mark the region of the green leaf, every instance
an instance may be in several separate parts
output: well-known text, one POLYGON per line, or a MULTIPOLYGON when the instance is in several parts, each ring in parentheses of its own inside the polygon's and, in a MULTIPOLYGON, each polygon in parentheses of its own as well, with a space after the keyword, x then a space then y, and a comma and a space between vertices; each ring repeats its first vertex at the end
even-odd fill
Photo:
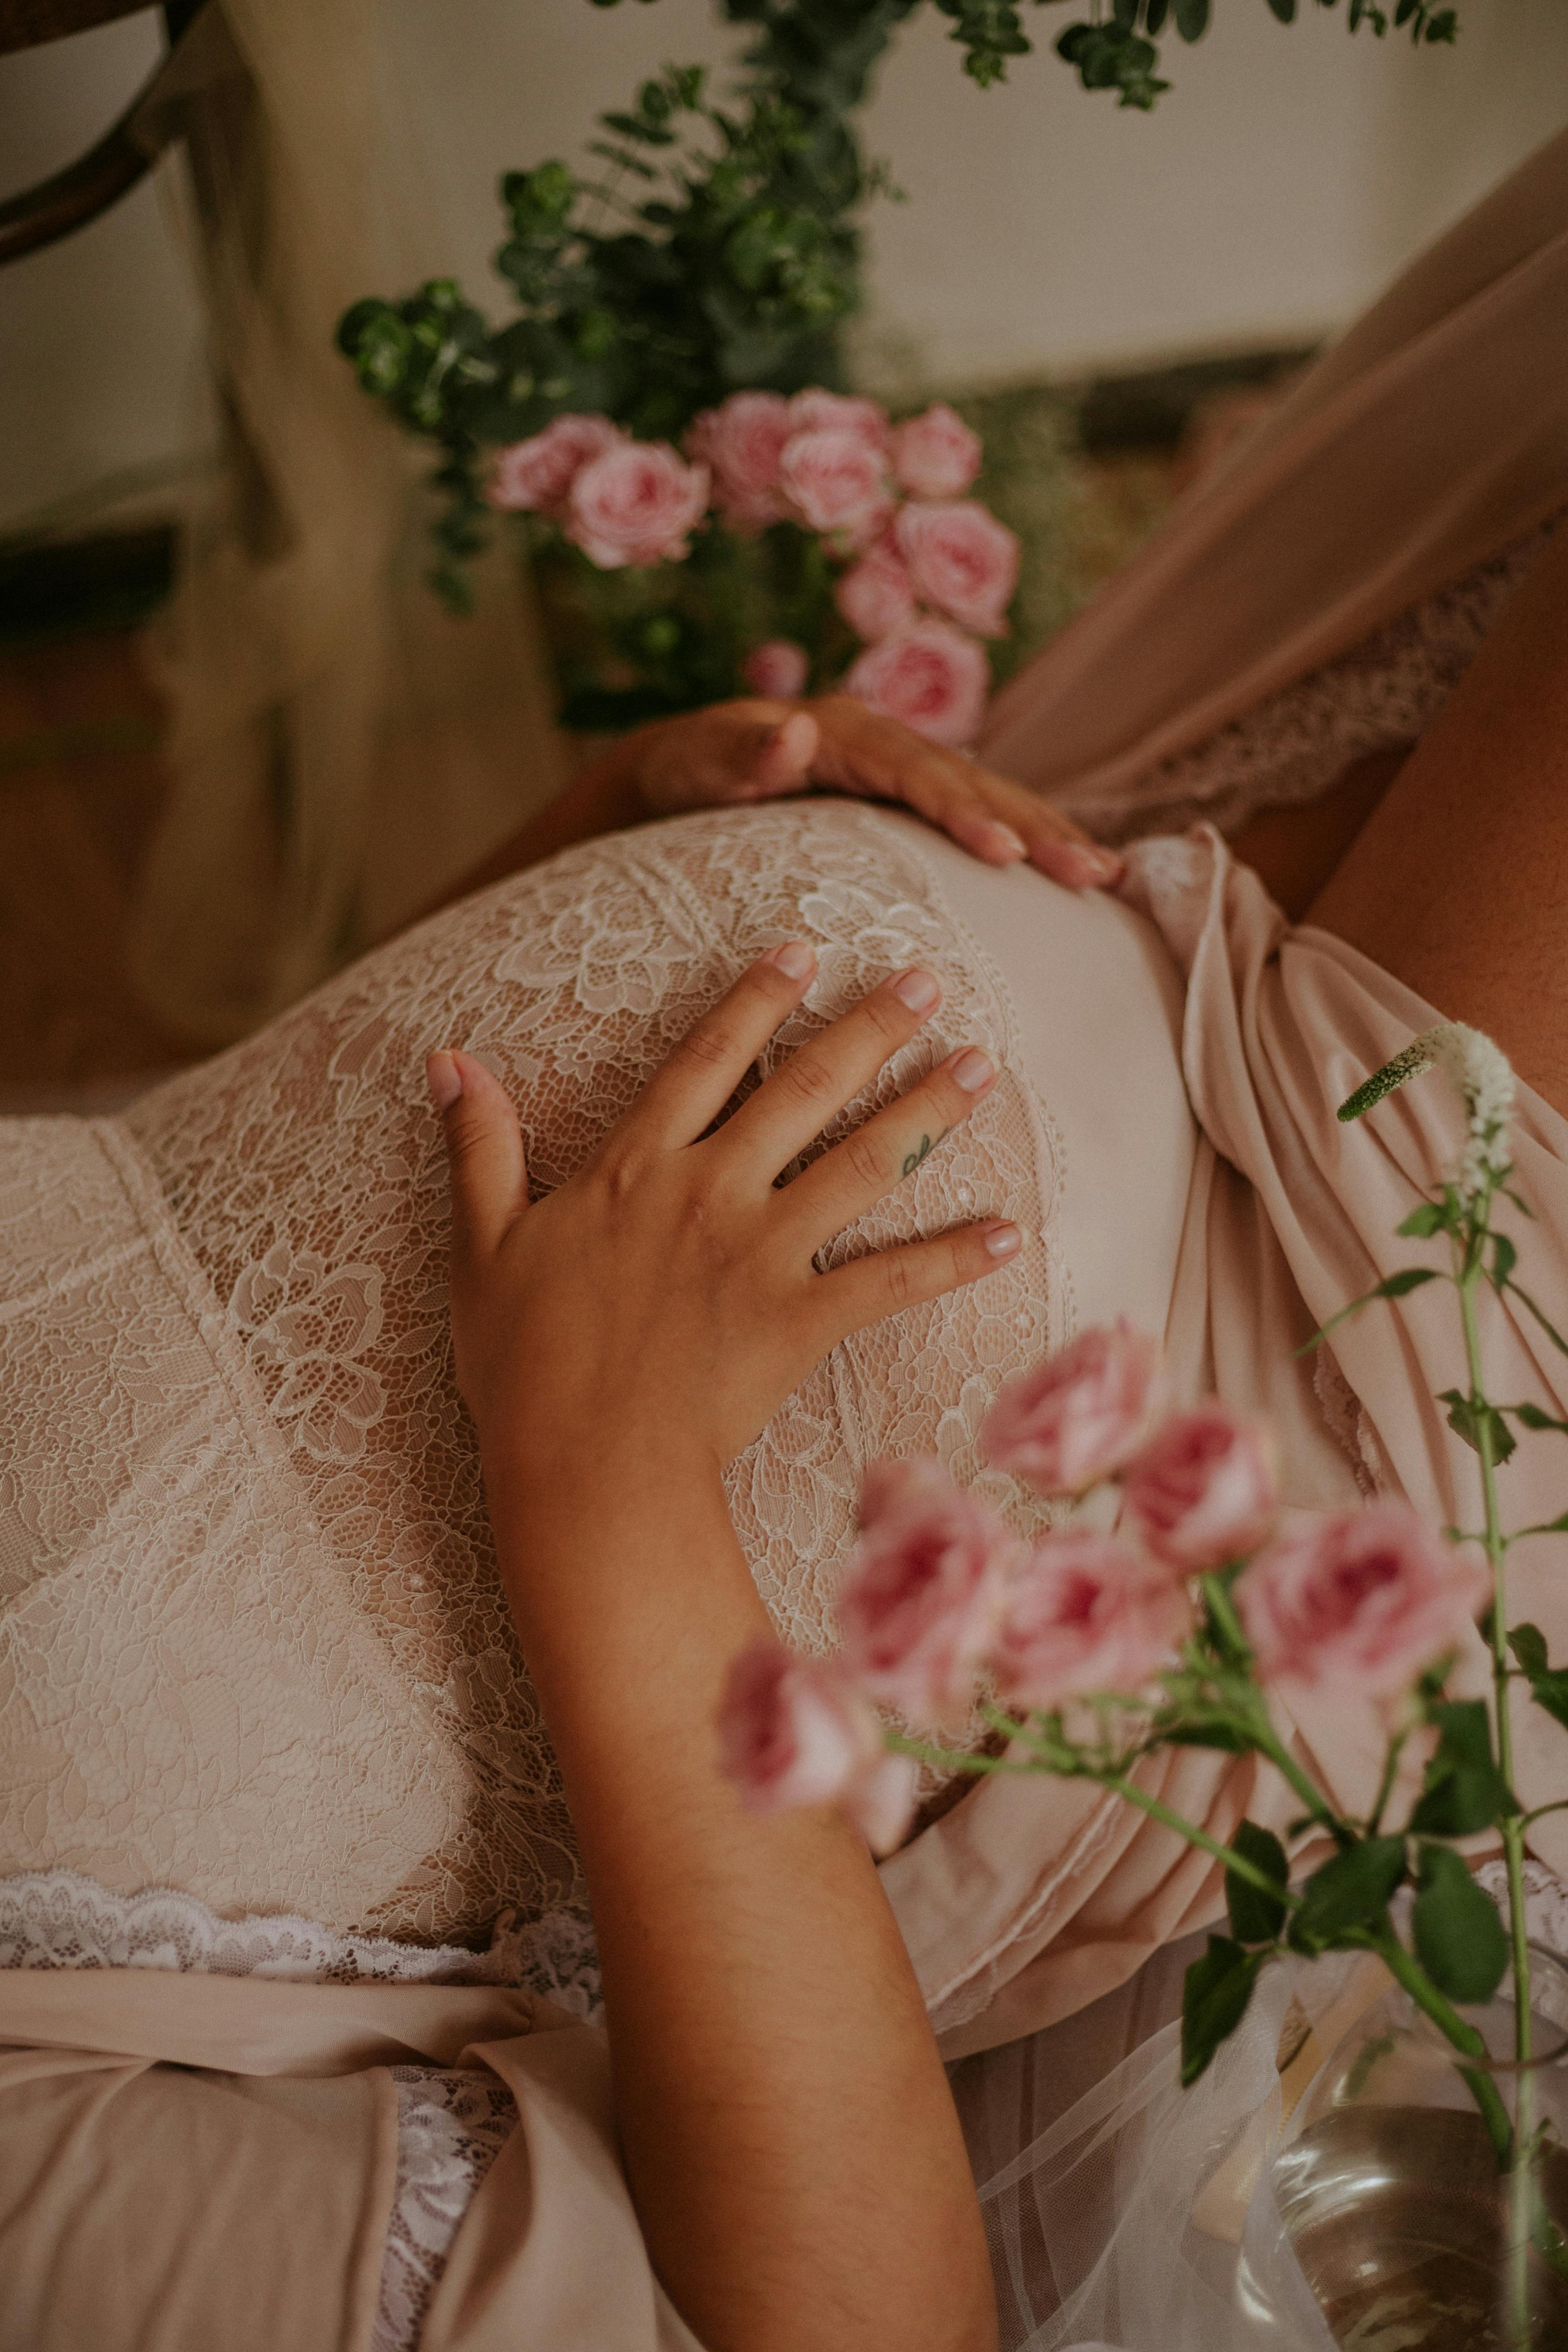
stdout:
POLYGON ((1204 1748, 1237 1754, 1251 1752, 1257 1744, 1229 1718, 1215 1717, 1212 1721, 1188 1718, 1168 1728, 1162 1727, 1160 1737, 1167 1744, 1204 1748))
POLYGON ((1493 1465, 1500 1467, 1516 1450, 1516 1442, 1498 1409, 1487 1403, 1476 1408, 1458 1389, 1439 1392, 1439 1400, 1448 1404, 1447 1424, 1479 1454, 1481 1451, 1480 1433, 1483 1429, 1487 1432, 1493 1465))
POLYGON ((1280 23, 1289 25, 1294 21, 1296 15, 1296 0, 1268 0, 1268 4, 1275 16, 1280 23))
POLYGON ((1144 19, 1145 31, 1152 37, 1156 36, 1163 30, 1169 11, 1170 0, 1148 0, 1144 19))
POLYGON ((1500 1292, 1509 1279, 1517 1262, 1517 1250, 1511 1240, 1501 1233, 1491 1235, 1493 1255, 1489 1277, 1495 1288, 1500 1292))
POLYGON ((1181 2083, 1184 2089, 1203 2075, 1220 2043, 1237 2027, 1246 2012, 1257 1976, 1267 1956, 1262 1951, 1249 1954, 1230 1938, 1210 1934, 1206 1954, 1187 1968, 1184 1982, 1181 2046, 1181 2083))
POLYGON ((1428 1844, 1420 1848, 1416 1894, 1412 1911, 1412 1933, 1417 1957, 1437 1989, 1454 2001, 1485 2001, 1495 1992, 1509 1960, 1508 1937, 1495 1903, 1475 1881, 1462 1858, 1450 1847, 1428 1844))
POLYGON ((1210 14, 1209 0, 1173 0, 1175 27, 1181 38, 1189 43, 1197 41, 1207 29, 1210 14))
POLYGON ((1313 1956, 1327 1949, 1352 1948, 1381 1922, 1389 1901, 1405 1873, 1405 1845, 1402 1835, 1363 1839, 1334 1855, 1303 1885, 1301 1905, 1291 1914, 1288 1936, 1292 1948, 1313 1956))
POLYGON ((1235 1852, 1278 1884, 1279 1895, 1268 1895, 1250 1882, 1227 1872, 1226 1881, 1226 1900, 1233 1934, 1239 1944, 1272 1943, 1278 1937, 1286 1916, 1285 1893, 1289 1871, 1284 1848, 1273 1833, 1248 1820, 1242 1821, 1230 1842, 1235 1852))
POLYGON ((1508 1645, 1521 1669, 1528 1675, 1532 1677, 1550 1670, 1546 1639, 1536 1625, 1525 1622, 1512 1629, 1507 1636, 1508 1645))
POLYGON ((1427 1238, 1441 1231, 1450 1228, 1455 1220, 1447 1202, 1424 1202, 1394 1229, 1399 1235, 1406 1237, 1427 1238))
MULTIPOLYGON (((1528 1678, 1534 1702, 1561 1724, 1568 1728, 1568 1670, 1550 1667, 1546 1641, 1538 1627, 1527 1622, 1512 1629, 1507 1639, 1518 1664, 1528 1678)), ((1568 1530, 1568 1514, 1562 1524, 1568 1530)))
POLYGON ((1531 1297, 1515 1283, 1510 1281, 1507 1286, 1508 1290, 1521 1302, 1539 1325, 1560 1351, 1568 1356, 1568 1343, 1555 1328, 1531 1297))
POLYGON ((1553 1521, 1537 1524, 1516 1531, 1510 1541, 1515 1541, 1525 1536, 1551 1533, 1568 1533, 1568 1511, 1553 1521))
POLYGON ((1331 1316, 1295 1354, 1304 1354, 1318 1344, 1341 1323, 1376 1299, 1395 1299, 1441 1276, 1436 1268, 1407 1268, 1392 1275, 1331 1316))
POLYGON ((1408 1828, 1413 1834, 1448 1837, 1469 1835, 1492 1825, 1511 1806, 1511 1795, 1493 1759, 1490 1722, 1484 1700, 1444 1702, 1431 1709, 1431 1721, 1440 1729, 1438 1747, 1427 1767, 1422 1794, 1410 1817, 1408 1828))
POLYGON ((1554 1418, 1535 1404, 1527 1402, 1509 1409, 1524 1426, 1533 1431, 1553 1431, 1568 1433, 1568 1419, 1554 1418))

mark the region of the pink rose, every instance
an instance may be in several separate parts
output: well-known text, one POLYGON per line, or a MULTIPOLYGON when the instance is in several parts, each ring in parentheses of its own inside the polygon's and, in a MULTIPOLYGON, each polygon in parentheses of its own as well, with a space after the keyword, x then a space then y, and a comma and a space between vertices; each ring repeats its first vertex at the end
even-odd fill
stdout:
POLYGON ((875 1711, 830 1664, 801 1658, 765 1635, 750 1645, 731 1667, 719 1713, 721 1769, 740 1790, 742 1804, 752 1812, 770 1813, 828 1803, 837 1804, 854 1820, 876 1853, 887 1853, 900 1842, 913 1811, 917 1769, 914 1759, 887 1750, 875 1711))
POLYGON ((715 501, 725 522, 741 530, 756 530, 783 517, 786 511, 779 490, 779 465, 784 445, 800 427, 792 421, 791 404, 782 394, 763 391, 744 391, 732 394, 717 408, 702 412, 695 419, 685 439, 688 457, 707 463, 712 474, 715 501))
POLYGON ((867 397, 840 395, 822 389, 809 389, 795 395, 789 404, 791 428, 795 434, 825 430, 844 430, 853 433, 879 453, 887 450, 890 435, 889 421, 881 404, 867 397))
POLYGON ((872 1464, 861 1482, 861 1537, 850 1558, 837 1605, 845 1671, 861 1690, 899 1708, 912 1720, 932 1723, 968 1710, 975 1664, 985 1646, 999 1575, 1019 1549, 1016 1541, 980 1499, 954 1486, 935 1460, 922 1459, 872 1464))
POLYGON ((950 405, 940 402, 895 428, 892 438, 892 463, 897 480, 915 497, 925 499, 954 499, 969 488, 979 469, 983 453, 981 441, 950 405))
POLYGON ((1124 1471, 1126 1518, 1149 1552, 1184 1575, 1201 1573, 1247 1555, 1269 1535, 1278 1514, 1279 1497, 1273 1442, 1262 1425, 1238 1418, 1215 1399, 1166 1421, 1124 1471))
POLYGON ((793 698, 804 694, 809 676, 809 657, 805 648, 788 639, 773 639, 758 645, 748 653, 742 664, 742 677, 747 686, 758 696, 778 698, 793 698))
POLYGON ((1016 585, 1020 546, 1016 536, 974 500, 938 503, 906 502, 896 517, 893 533, 919 597, 980 635, 995 636, 1006 634, 1005 609, 1016 585))
POLYGON ((837 583, 834 599, 841 614, 862 640, 874 644, 910 626, 916 619, 916 604, 909 574, 895 549, 880 540, 837 583))
POLYGON ((1021 1709, 1048 1709, 1098 1692, 1135 1695, 1171 1655, 1192 1623, 1192 1612, 1184 1588, 1118 1538, 1085 1530, 1040 1539, 1006 1591, 988 1655, 1004 1701, 1021 1709))
POLYGON ((891 507, 885 459, 858 432, 836 427, 796 433, 784 446, 780 463, 780 484, 793 509, 813 530, 845 532, 858 542, 880 529, 891 507))
POLYGON ((875 710, 893 718, 930 741, 954 747, 972 743, 983 720, 989 686, 989 664, 984 647, 943 621, 924 620, 868 647, 857 659, 843 680, 843 690, 875 710))
POLYGON ((1068 1347, 1006 1382, 981 1428, 981 1444, 989 1461, 1025 1477, 1047 1495, 1077 1495, 1121 1468, 1140 1449, 1164 1402, 1165 1384, 1158 1343, 1119 1318, 1114 1327, 1091 1328, 1068 1347))
POLYGON ((573 481, 567 503, 566 533, 599 568, 611 569, 681 560, 688 551, 687 534, 702 516, 708 504, 710 477, 706 466, 687 466, 668 445, 622 442, 584 465, 573 481))
POLYGON ((1385 1697, 1397 1694, 1445 1651, 1458 1644, 1491 1592, 1489 1573, 1482 1562, 1438 1538, 1407 1505, 1387 1499, 1342 1514, 1294 1514, 1283 1531, 1237 1581, 1232 1592, 1262 1681, 1328 1689, 1338 1695, 1385 1697))
POLYGON ((582 467, 626 440, 619 429, 602 415, 570 414, 558 416, 542 432, 501 450, 496 457, 486 494, 489 504, 497 509, 552 513, 562 508, 582 467))

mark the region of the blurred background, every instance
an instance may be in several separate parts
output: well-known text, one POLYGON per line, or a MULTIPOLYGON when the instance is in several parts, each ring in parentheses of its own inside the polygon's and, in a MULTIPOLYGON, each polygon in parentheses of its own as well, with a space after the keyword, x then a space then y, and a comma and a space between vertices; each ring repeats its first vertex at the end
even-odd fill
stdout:
MULTIPOLYGON (((895 402, 958 394, 984 434, 1015 450, 1014 514, 1034 534, 1026 638, 1057 626, 1156 521, 1184 480, 1410 257, 1568 118, 1568 10, 1560 0, 1466 0, 1454 48, 1347 37, 1344 9, 1310 8, 1287 30, 1258 0, 1222 0, 1200 45, 1164 45, 1173 89, 1149 116, 1083 89, 1049 52, 1056 12, 1027 12, 1037 50, 989 91, 963 79, 942 16, 925 8, 895 36, 861 124, 866 152, 886 161, 905 199, 868 208, 866 308, 849 344, 855 381, 895 402)), ((163 707, 140 635, 172 586, 177 528, 214 469, 221 437, 190 231, 177 200, 184 160, 174 152, 110 212, 77 235, 0 269, 0 1108, 108 1103, 205 1045, 133 976, 126 944, 140 871, 163 806, 163 707)), ((578 152, 596 116, 667 60, 731 66, 743 43, 703 0, 603 8, 567 0, 382 0, 375 100, 395 127, 399 204, 416 216, 423 267, 453 275, 499 319, 505 290, 491 275, 500 173, 578 152)), ((165 43, 159 12, 150 10, 0 57, 0 200, 58 170, 98 139, 155 65, 165 43)))

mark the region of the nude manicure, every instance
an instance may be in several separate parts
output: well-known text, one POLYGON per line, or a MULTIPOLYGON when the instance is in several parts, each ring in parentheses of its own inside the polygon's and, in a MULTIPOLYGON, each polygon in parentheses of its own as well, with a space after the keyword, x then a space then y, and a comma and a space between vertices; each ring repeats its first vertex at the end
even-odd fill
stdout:
POLYGON ((982 1237, 985 1249, 994 1258, 1002 1259, 1016 1254, 1022 1244, 1023 1235, 1017 1225, 1004 1223, 994 1224, 983 1231, 982 1237))
POLYGON ((813 950, 805 942, 794 941, 786 943, 773 950, 769 960, 788 977, 794 980, 804 980, 815 970, 816 959, 813 950))
POLYGON ((917 1014, 925 1014, 934 1007, 940 997, 940 985, 930 973, 917 969, 911 969, 900 975, 890 983, 892 992, 910 1011, 917 1014))
POLYGON ((994 1074, 994 1066, 989 1057, 977 1048, 969 1048, 960 1053, 951 1065, 951 1075, 957 1085, 965 1092, 977 1092, 990 1081, 994 1074))

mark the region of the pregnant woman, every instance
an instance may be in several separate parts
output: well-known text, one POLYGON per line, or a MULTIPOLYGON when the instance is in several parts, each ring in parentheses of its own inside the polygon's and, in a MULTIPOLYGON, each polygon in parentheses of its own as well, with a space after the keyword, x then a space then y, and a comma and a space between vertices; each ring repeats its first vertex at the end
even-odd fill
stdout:
MULTIPOLYGON (((1164 1334, 1179 1378, 1275 1412, 1294 1501, 1330 1504, 1383 1486, 1452 1519, 1465 1460, 1428 1399, 1447 1375, 1440 1318, 1352 1323, 1314 1367, 1291 1349, 1390 1265, 1391 1230, 1455 1148, 1436 1090, 1408 1089, 1353 1130, 1332 1118, 1352 1086, 1439 1016, 1489 1029, 1528 1082, 1515 1129, 1542 1306, 1568 1316, 1567 544, 1549 529, 1568 500, 1568 142, 1558 142, 1443 242, 1309 378, 1281 417, 998 702, 979 766, 929 751, 848 705, 718 710, 627 738, 510 848, 487 887, 363 961, 266 1032, 106 1122, 1 1129, 0 1958, 0 2343, 649 2346, 984 2346, 991 2328, 974 2214, 919 1994, 950 2058, 1078 2011, 1223 1903, 1212 1866, 1090 1789, 931 1788, 921 1830, 879 1874, 837 1831, 742 1824, 715 1777, 710 1704, 760 1607, 795 1641, 825 1648, 858 1472, 874 1454, 932 1451, 981 1484, 974 1434, 1002 1377, 1114 1312, 1164 1334), (588 2000, 584 1896, 598 1927, 614 2104, 600 2035, 538 1996, 588 2000)), ((1289 1809, 1243 1764, 1194 1752, 1164 1765, 1166 1794, 1216 1832, 1289 1809)), ((1353 1707, 1327 1706, 1294 1733, 1352 1805, 1373 1741, 1353 1707)), ((1564 1412, 1563 1380, 1528 1330, 1498 1321, 1496 1380, 1564 1412)), ((1568 1617, 1544 1557, 1521 1571, 1519 1603, 1561 1647, 1568 1617)), ((1554 1516, 1548 1476, 1520 1462, 1520 1515, 1554 1516)), ((1545 1736, 1520 1769, 1531 1801, 1554 1768, 1545 1736)))

